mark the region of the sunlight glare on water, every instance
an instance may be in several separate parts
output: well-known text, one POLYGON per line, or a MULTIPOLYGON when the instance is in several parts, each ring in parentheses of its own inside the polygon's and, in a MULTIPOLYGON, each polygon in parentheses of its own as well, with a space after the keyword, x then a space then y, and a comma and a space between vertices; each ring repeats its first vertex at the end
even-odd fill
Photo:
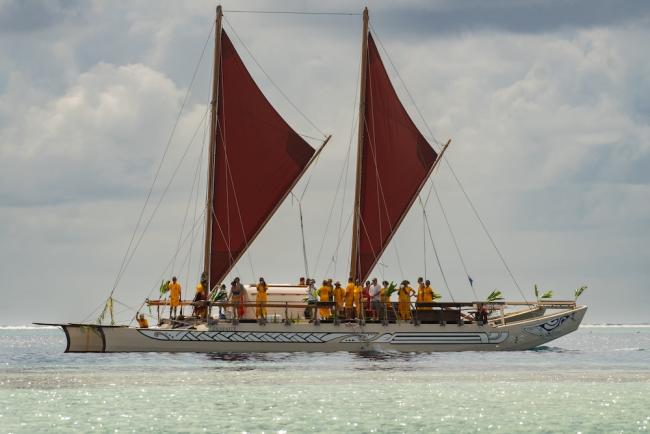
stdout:
POLYGON ((64 354, 65 339, 61 331, 53 329, 0 330, 0 426, 2 432, 87 432, 92 431, 145 432, 479 432, 647 432, 650 424, 650 328, 583 328, 575 333, 534 351, 499 353, 364 354, 153 354, 64 354))

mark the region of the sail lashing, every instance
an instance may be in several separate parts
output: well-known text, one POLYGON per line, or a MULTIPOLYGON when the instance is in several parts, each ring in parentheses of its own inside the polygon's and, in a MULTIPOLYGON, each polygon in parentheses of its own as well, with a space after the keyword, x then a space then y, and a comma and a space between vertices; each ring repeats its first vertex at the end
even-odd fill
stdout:
POLYGON ((362 280, 367 278, 390 242, 432 171, 438 155, 420 132, 401 103, 383 64, 377 47, 370 33, 364 30, 366 59, 362 63, 365 67, 361 93, 359 141, 357 185, 357 198, 355 205, 355 226, 353 230, 353 239, 350 276, 362 280))
POLYGON ((220 62, 218 67, 216 109, 216 125, 214 137, 211 141, 213 156, 209 162, 212 184, 208 191, 208 213, 206 233, 206 272, 210 289, 222 281, 244 253, 291 190, 311 161, 316 151, 289 126, 268 101, 254 81, 225 31, 221 30, 218 36, 220 45, 220 62))

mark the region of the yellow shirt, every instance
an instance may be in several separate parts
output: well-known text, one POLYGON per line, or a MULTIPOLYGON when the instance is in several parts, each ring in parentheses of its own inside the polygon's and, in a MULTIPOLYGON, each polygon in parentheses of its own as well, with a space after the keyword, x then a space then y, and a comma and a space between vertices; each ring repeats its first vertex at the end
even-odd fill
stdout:
POLYGON ((433 302, 434 300, 434 292, 431 287, 428 286, 423 289, 423 297, 422 301, 425 302, 433 302))
POLYGON ((181 298, 181 286, 178 282, 174 283, 173 282, 169 284, 170 296, 170 305, 173 307, 177 306, 180 302, 181 298))
POLYGON ((410 302, 411 294, 413 293, 413 289, 409 286, 407 286, 404 288, 399 290, 399 301, 402 302, 410 302))
POLYGON ((390 298, 387 293, 388 292, 388 288, 386 287, 382 287, 380 291, 381 302, 384 303, 388 303, 390 302, 390 298))
POLYGON ((360 304, 363 293, 363 289, 365 289, 361 286, 355 286, 354 291, 354 301, 355 305, 359 305, 360 304))
POLYGON ((319 293, 319 297, 320 301, 329 301, 330 297, 331 289, 329 286, 325 285, 321 287, 320 287, 318 291, 319 293))
POLYGON ((346 307, 351 307, 353 303, 354 297, 355 287, 354 283, 348 283, 345 290, 345 303, 346 307))
POLYGON ((256 301, 259 302, 267 302, 268 300, 267 289, 268 291, 268 286, 264 284, 259 284, 256 286, 257 290, 256 301))
POLYGON ((345 292, 343 288, 339 286, 334 289, 334 298, 338 306, 342 306, 344 302, 345 292))

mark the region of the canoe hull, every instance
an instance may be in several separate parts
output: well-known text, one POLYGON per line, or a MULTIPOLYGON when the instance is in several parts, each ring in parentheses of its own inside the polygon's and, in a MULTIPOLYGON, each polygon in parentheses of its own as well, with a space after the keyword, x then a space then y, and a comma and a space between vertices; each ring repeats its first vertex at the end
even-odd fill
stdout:
POLYGON ((203 330, 187 329, 146 329, 126 327, 73 324, 59 324, 64 330, 68 341, 66 352, 193 352, 210 353, 233 352, 334 352, 338 351, 357 352, 375 351, 402 352, 494 351, 525 350, 539 346, 572 332, 578 328, 587 310, 585 306, 575 308, 544 316, 505 324, 491 323, 481 326, 477 324, 429 324, 415 325, 408 323, 383 325, 379 324, 324 324, 316 325, 307 323, 286 325, 281 323, 261 325, 256 323, 243 323, 236 325, 228 323, 219 323, 203 330))

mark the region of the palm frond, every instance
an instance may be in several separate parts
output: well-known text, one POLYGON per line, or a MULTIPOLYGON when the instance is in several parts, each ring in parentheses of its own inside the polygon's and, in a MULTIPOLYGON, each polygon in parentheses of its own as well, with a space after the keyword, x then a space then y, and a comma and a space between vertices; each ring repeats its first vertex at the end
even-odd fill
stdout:
POLYGON ((539 298, 544 299, 548 299, 552 298, 553 294, 553 291, 551 290, 547 291, 539 298))
POLYGON ((540 297, 539 298, 539 293, 537 284, 534 284, 534 292, 537 300, 539 301, 540 297))
POLYGON ((499 300, 503 300, 502 292, 499 290, 495 289, 488 295, 487 300, 489 302, 491 302, 499 300))
POLYGON ((587 288, 587 286, 585 285, 575 290, 575 296, 574 300, 577 301, 577 300, 587 288))
POLYGON ((395 282, 391 281, 386 291, 386 295, 389 299, 391 295, 396 292, 397 288, 397 286, 395 282))

